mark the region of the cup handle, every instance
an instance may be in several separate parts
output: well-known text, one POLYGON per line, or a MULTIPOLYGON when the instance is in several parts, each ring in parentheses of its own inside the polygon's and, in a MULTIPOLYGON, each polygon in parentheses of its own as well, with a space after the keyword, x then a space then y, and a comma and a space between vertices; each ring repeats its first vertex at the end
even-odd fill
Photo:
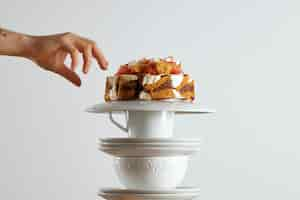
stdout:
POLYGON ((111 112, 109 112, 109 117, 110 121, 120 129, 125 132, 128 133, 128 125, 127 127, 128 121, 128 113, 129 112, 125 111, 125 115, 126 127, 125 127, 118 122, 113 118, 113 113, 111 112))

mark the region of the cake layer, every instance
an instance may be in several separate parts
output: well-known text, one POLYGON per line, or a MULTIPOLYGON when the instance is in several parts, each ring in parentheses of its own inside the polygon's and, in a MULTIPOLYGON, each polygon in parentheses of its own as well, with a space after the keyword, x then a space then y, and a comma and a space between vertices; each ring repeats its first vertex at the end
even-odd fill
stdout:
POLYGON ((107 77, 106 83, 105 98, 106 101, 121 100, 132 100, 136 99, 147 100, 152 100, 175 99, 179 99, 192 101, 195 95, 194 92, 194 81, 186 74, 171 74, 153 75, 149 74, 139 75, 132 75, 124 74, 122 75, 118 75, 107 77))
POLYGON ((135 60, 123 65, 121 65, 116 75, 127 74, 149 74, 153 75, 166 74, 180 74, 182 73, 181 64, 180 62, 176 60, 172 57, 168 57, 166 58, 144 58, 139 60, 135 60))
POLYGON ((139 84, 138 82, 139 80, 137 75, 129 75, 125 74, 127 75, 111 76, 107 77, 106 81, 105 100, 105 101, 120 100, 124 100, 137 99, 139 94, 138 92, 139 90, 139 84))

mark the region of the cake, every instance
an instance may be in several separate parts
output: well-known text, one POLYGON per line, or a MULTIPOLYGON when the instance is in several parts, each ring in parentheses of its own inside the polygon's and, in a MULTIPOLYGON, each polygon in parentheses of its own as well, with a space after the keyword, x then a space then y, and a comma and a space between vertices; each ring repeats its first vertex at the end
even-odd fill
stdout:
POLYGON ((105 101, 126 100, 178 100, 193 101, 195 97, 194 88, 194 80, 187 74, 183 73, 181 63, 172 57, 165 58, 144 58, 137 61, 133 61, 123 65, 122 64, 115 75, 106 77, 105 101))

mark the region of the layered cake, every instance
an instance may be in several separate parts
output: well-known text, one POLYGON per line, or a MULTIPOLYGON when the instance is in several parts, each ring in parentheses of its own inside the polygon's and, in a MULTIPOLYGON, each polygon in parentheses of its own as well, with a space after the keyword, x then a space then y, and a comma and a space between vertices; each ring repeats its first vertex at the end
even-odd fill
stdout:
POLYGON ((165 58, 152 59, 144 58, 140 60, 130 62, 121 66, 115 75, 107 77, 106 82, 105 97, 105 101, 124 100, 180 100, 193 101, 195 97, 194 88, 194 80, 192 80, 188 74, 183 73, 181 63, 177 61, 172 57, 165 58))

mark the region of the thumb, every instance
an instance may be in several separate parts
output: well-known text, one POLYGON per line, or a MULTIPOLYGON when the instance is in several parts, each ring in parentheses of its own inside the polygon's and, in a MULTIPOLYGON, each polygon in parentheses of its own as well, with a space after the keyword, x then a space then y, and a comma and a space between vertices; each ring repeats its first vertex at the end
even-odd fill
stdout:
POLYGON ((56 69, 55 73, 59 74, 60 75, 71 82, 75 85, 79 87, 81 85, 81 81, 79 77, 76 73, 72 71, 67 67, 64 65, 62 66, 57 69, 56 69))

